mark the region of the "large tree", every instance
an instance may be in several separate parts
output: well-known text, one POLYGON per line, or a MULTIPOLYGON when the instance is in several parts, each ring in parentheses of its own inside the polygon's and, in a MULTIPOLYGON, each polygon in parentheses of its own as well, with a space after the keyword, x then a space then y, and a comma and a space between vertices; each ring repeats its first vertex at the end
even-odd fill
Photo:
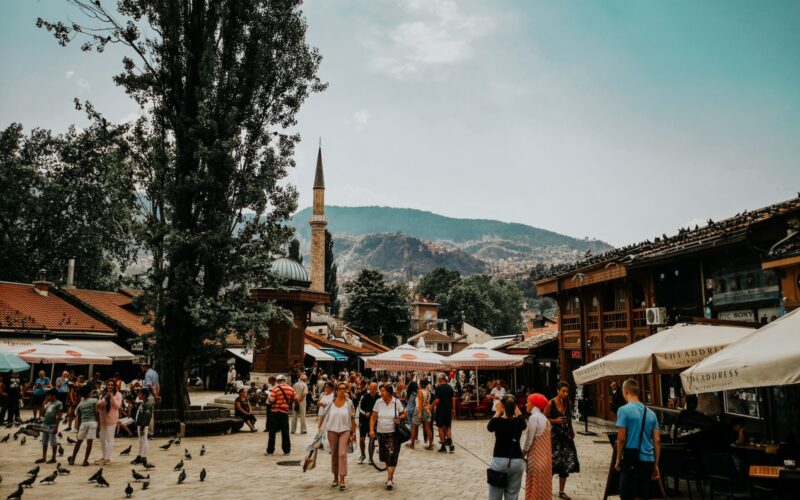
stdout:
POLYGON ((270 261, 286 247, 292 233, 285 223, 296 208, 296 190, 285 182, 286 170, 294 165, 293 154, 299 136, 289 130, 296 125, 296 114, 309 95, 325 88, 316 75, 322 57, 305 40, 307 26, 298 0, 120 0, 111 7, 99 0, 70 0, 84 15, 85 22, 64 23, 39 20, 37 24, 51 31, 62 46, 83 36, 82 50, 102 51, 109 43, 124 46, 123 71, 114 79, 142 108, 146 116, 137 123, 134 135, 138 160, 137 183, 143 192, 141 241, 154 257, 144 301, 154 310, 155 348, 162 379, 162 396, 165 406, 185 409, 188 401, 185 384, 188 362, 207 341, 217 342, 233 331, 252 344, 254 335, 264 335, 266 320, 287 319, 287 312, 271 304, 250 301, 249 289, 272 284, 270 261))
POLYGON ((45 269, 48 280, 60 283, 65 282, 68 258, 76 258, 76 284, 82 287, 106 289, 118 286, 120 272, 134 257, 134 206, 135 194, 132 165, 126 139, 129 126, 110 124, 95 114, 91 107, 87 110, 92 124, 81 130, 71 127, 65 134, 54 134, 48 130, 36 129, 25 135, 21 124, 13 123, 0 133, 0 280, 30 282, 36 278, 40 269, 45 269))
POLYGON ((334 249, 334 242, 331 234, 326 228, 325 235, 325 290, 330 296, 330 311, 333 316, 339 315, 340 304, 338 298, 338 268, 335 262, 334 249))
POLYGON ((373 269, 363 269, 355 279, 344 284, 344 289, 348 297, 348 305, 344 312, 343 318, 355 329, 375 338, 381 336, 380 341, 390 345, 395 345, 394 336, 408 334, 411 322, 410 313, 410 303, 408 291, 404 284, 389 285, 385 283, 384 277, 380 271, 373 269))

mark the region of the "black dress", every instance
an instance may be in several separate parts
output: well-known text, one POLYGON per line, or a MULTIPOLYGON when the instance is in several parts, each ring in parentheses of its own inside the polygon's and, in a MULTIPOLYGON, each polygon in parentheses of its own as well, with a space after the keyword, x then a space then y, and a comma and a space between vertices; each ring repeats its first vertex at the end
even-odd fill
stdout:
POLYGON ((565 413, 561 413, 556 404, 555 400, 551 400, 549 419, 556 419, 562 417, 566 417, 566 423, 562 424, 551 424, 552 468, 552 473, 557 474, 561 477, 568 477, 569 473, 580 473, 580 466, 573 437, 570 408, 568 402, 565 408, 565 413))

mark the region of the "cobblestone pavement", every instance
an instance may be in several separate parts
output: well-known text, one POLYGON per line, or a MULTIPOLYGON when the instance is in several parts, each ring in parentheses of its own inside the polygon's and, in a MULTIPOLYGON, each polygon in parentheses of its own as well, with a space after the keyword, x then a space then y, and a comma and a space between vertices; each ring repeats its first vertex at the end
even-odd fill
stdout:
MULTIPOLYGON (((455 420, 454 425, 455 454, 440 454, 435 451, 402 449, 395 477, 395 491, 384 490, 385 475, 368 466, 356 464, 358 453, 351 455, 347 492, 330 489, 330 455, 320 452, 316 469, 304 474, 300 467, 277 465, 282 461, 302 459, 306 446, 312 441, 317 419, 313 416, 308 419, 308 435, 292 435, 292 453, 287 457, 279 452, 270 457, 264 455, 267 435, 263 431, 263 419, 258 420, 258 433, 241 432, 233 435, 184 438, 179 448, 163 451, 158 448, 166 440, 152 439, 149 460, 157 466, 151 473, 152 481, 149 491, 141 491, 139 484, 134 483, 135 491, 133 498, 169 498, 218 499, 222 498, 315 499, 343 498, 372 500, 385 498, 430 500, 443 499, 482 499, 487 497, 485 472, 493 447, 493 437, 486 429, 486 420, 455 420), (172 469, 181 458, 185 447, 193 454, 193 460, 184 462, 188 477, 184 484, 176 484, 178 473, 172 469), (199 482, 198 473, 205 467, 209 475, 205 482, 199 482), (201 444, 209 451, 204 457, 198 456, 201 444)), ((61 499, 96 498, 124 498, 123 491, 131 477, 130 457, 119 457, 119 452, 131 444, 136 455, 136 439, 118 438, 115 447, 114 464, 104 467, 104 475, 112 486, 108 489, 92 487, 86 480, 98 467, 70 467, 72 474, 58 478, 54 486, 38 485, 25 491, 25 499, 57 496, 61 499)), ((566 492, 576 500, 602 498, 611 450, 603 434, 596 436, 577 436, 577 446, 581 463, 581 473, 569 477, 566 492)), ((41 453, 40 444, 29 438, 25 447, 12 440, 0 446, 0 474, 4 477, 0 489, 0 499, 9 496, 41 453)), ((66 436, 74 437, 74 433, 65 433, 63 442, 67 454, 60 460, 64 466, 73 446, 66 443, 66 436)), ((52 465, 42 466, 40 478, 51 472, 52 465)), ((95 441, 92 460, 99 456, 99 442, 95 441)), ((10 432, 0 427, 0 437, 10 432)), ((207 397, 193 397, 194 404, 207 397)), ((554 479, 554 492, 558 484, 554 479)))

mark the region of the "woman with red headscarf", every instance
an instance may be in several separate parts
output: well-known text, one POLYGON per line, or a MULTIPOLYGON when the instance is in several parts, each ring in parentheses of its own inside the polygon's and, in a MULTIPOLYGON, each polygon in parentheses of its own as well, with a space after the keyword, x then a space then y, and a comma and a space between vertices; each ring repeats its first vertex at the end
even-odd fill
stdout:
POLYGON ((525 500, 546 500, 552 498, 552 461, 550 427, 548 419, 544 416, 543 411, 549 400, 542 394, 536 393, 529 396, 527 402, 527 410, 531 415, 528 421, 526 438, 523 449, 523 455, 527 461, 525 492, 525 500))

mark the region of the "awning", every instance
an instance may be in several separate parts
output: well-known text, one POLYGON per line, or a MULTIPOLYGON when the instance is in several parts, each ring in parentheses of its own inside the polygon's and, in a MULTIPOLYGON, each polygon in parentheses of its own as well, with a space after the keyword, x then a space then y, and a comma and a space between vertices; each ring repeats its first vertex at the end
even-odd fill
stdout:
POLYGON ((322 350, 308 344, 304 344, 304 353, 309 356, 313 357, 317 362, 331 362, 336 360, 335 357, 327 353, 322 350))
POLYGON ((322 349, 323 352, 326 353, 336 359, 335 360, 335 361, 340 362, 344 362, 348 361, 349 357, 333 349, 322 349))
POLYGON ((228 348, 227 351, 233 354, 237 357, 247 362, 252 364, 253 360, 253 354, 252 350, 249 350, 245 353, 243 348, 228 348))
POLYGON ((59 339, 53 339, 29 346, 18 347, 11 349, 11 352, 18 354, 20 358, 29 363, 35 363, 54 364, 58 363, 73 364, 96 365, 109 365, 113 362, 112 358, 92 351, 86 348, 65 342, 59 339))
POLYGON ((91 351, 111 358, 115 361, 129 361, 136 360, 140 357, 132 353, 110 340, 91 340, 69 339, 70 344, 87 349, 91 351))

